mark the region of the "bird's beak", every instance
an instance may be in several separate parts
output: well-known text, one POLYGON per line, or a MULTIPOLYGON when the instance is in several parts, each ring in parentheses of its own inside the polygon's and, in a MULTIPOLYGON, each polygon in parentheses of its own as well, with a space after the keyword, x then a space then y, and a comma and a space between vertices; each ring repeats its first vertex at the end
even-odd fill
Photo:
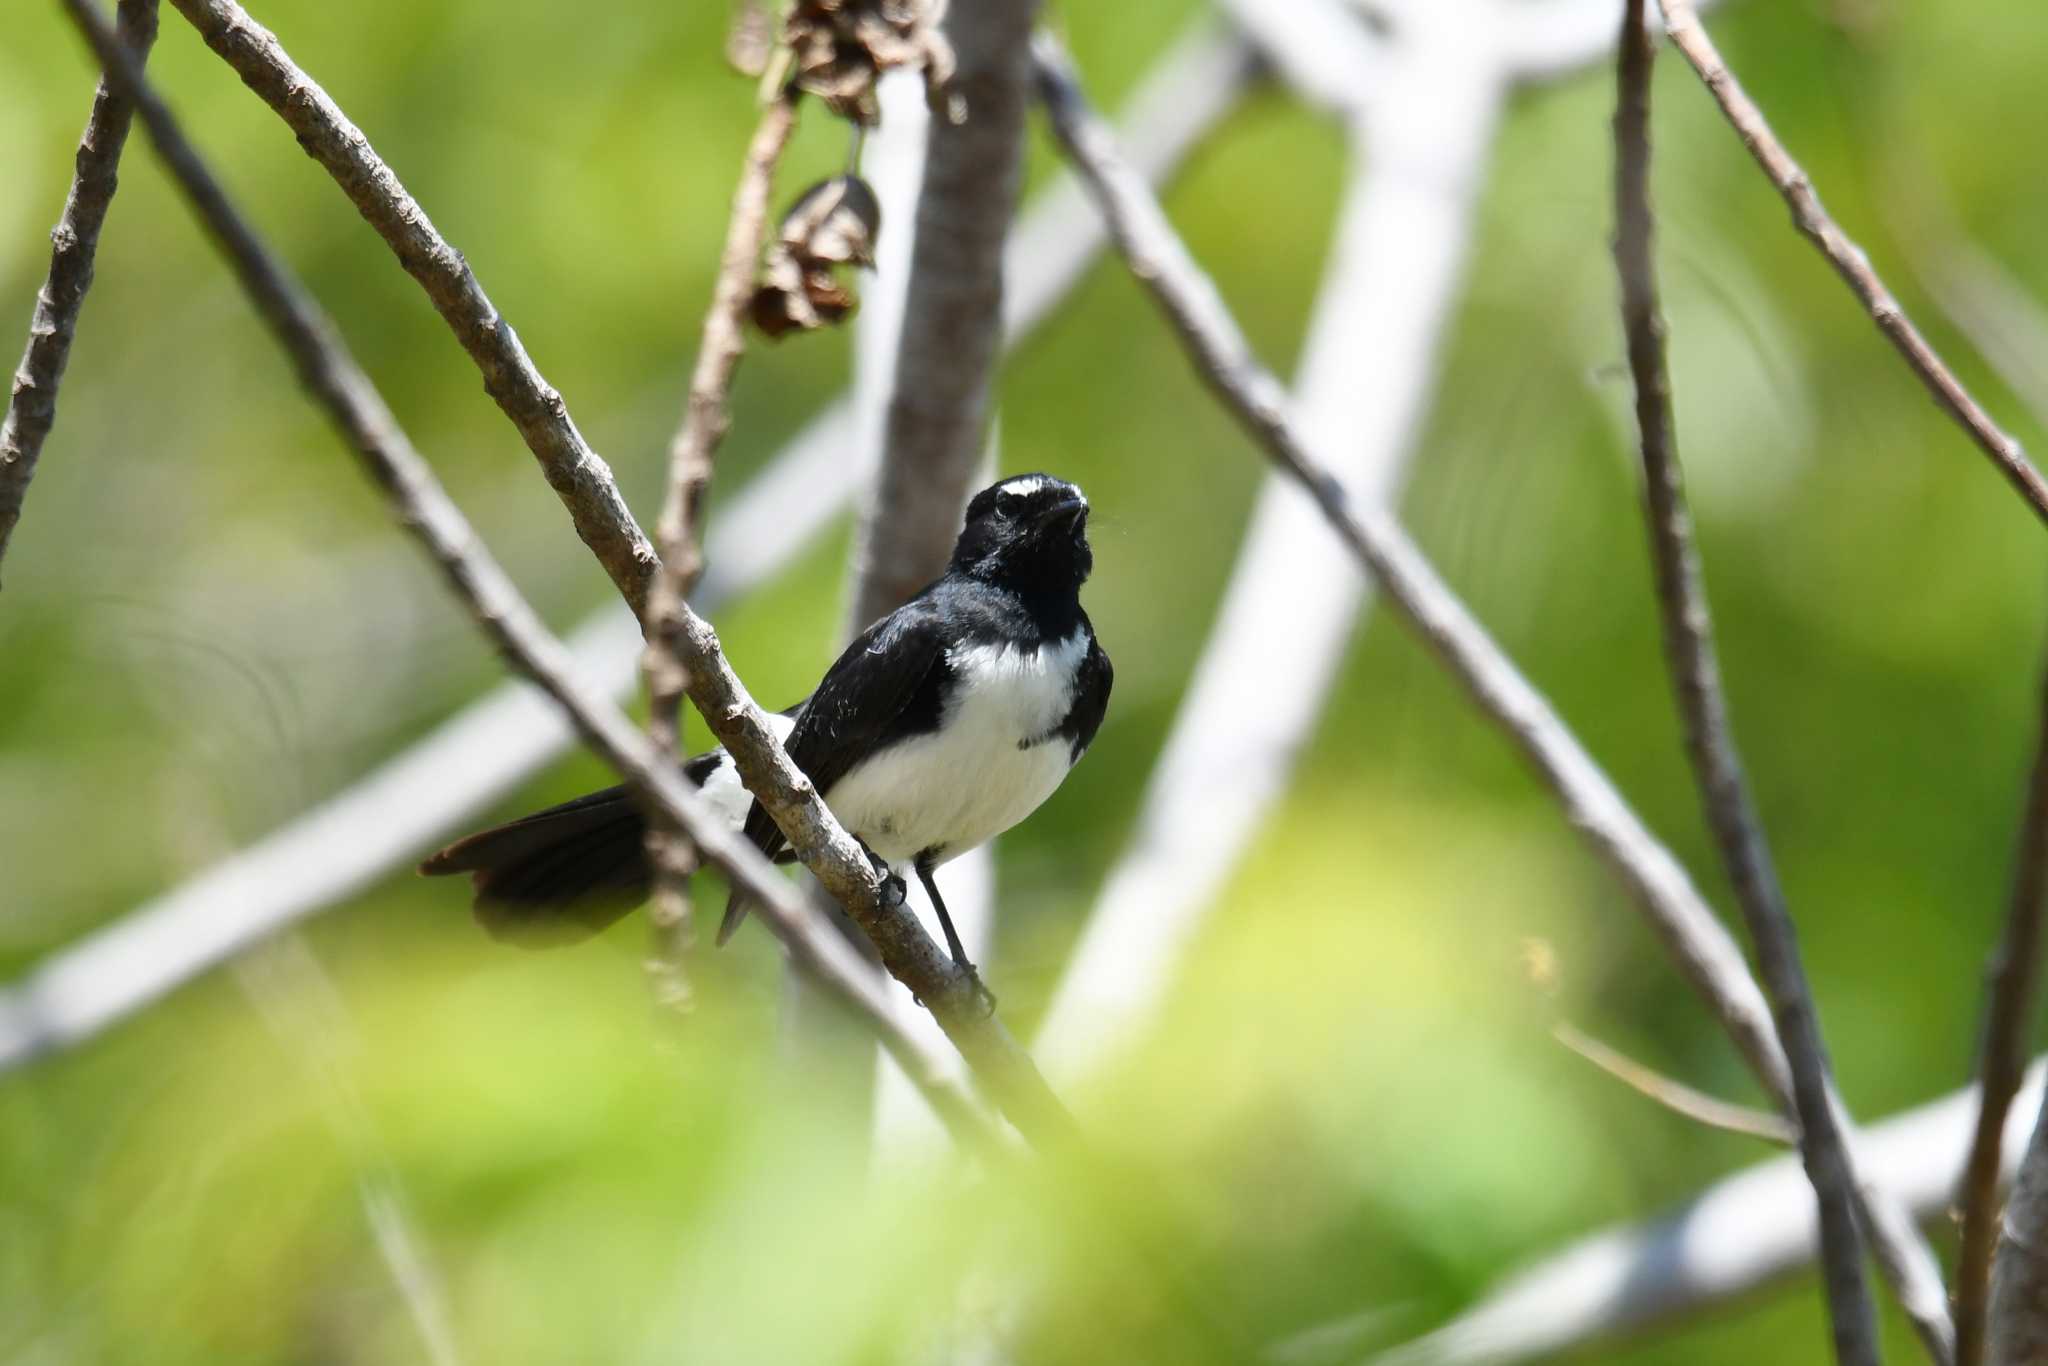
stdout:
POLYGON ((1045 511, 1040 517, 1039 526, 1043 528, 1052 528, 1064 522, 1078 523, 1085 518, 1089 506, 1085 498, 1076 496, 1061 501, 1045 511))

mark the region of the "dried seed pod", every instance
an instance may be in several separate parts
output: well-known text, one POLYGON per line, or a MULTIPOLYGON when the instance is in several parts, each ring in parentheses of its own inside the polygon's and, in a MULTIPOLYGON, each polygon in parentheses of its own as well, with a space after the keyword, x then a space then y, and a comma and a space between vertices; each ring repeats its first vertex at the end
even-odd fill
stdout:
POLYGON ((856 176, 844 175, 825 180, 807 190, 786 213, 765 257, 750 311, 755 325, 769 337, 836 324, 851 314, 859 301, 834 272, 845 265, 872 267, 874 246, 880 227, 879 204, 870 186, 856 176))
POLYGON ((933 108, 949 109, 945 88, 954 70, 954 54, 939 28, 947 0, 795 0, 785 20, 783 38, 793 57, 793 84, 823 100, 835 113, 870 127, 880 118, 874 87, 881 72, 899 67, 923 70, 933 108))

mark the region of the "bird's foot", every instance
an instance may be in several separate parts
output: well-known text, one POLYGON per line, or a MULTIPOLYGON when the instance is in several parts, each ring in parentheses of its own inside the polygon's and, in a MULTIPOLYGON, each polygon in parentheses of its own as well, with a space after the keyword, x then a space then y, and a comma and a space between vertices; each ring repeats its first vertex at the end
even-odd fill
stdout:
POLYGON ((880 880, 880 903, 886 910, 904 906, 907 898, 907 885, 904 879, 893 871, 889 863, 857 836, 856 842, 867 857, 874 872, 880 880))

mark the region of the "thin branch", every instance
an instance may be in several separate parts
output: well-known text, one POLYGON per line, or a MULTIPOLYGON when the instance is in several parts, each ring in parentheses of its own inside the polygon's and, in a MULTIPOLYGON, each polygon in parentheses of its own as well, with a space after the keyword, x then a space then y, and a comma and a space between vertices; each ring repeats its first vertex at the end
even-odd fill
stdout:
MULTIPOLYGON (((2044 912, 2048 912, 2048 683, 2044 683, 2040 738, 2031 771, 2004 934, 1989 964, 1980 1067, 1981 1106, 1960 1188, 1962 1219, 1956 1283, 1958 1361, 1973 1366, 1983 1359, 1989 1314, 1995 1301, 2002 1326, 1991 1332, 1994 1361, 2039 1359, 2010 1355, 2026 1337, 2028 1314, 2004 1287, 2032 1284, 2037 1352, 2048 1347, 2048 1270, 2043 1254, 2048 1225, 2048 1157, 2031 1151, 2021 1174, 2032 1183, 2014 1194, 2000 1241, 2000 1175, 2004 1129, 2024 1072, 2026 1040, 2036 1019, 2042 966, 2044 912), (2000 1289, 1994 1299, 1991 1284, 1995 1253, 2000 1289)), ((2034 1150, 2048 1144, 2037 1128, 2034 1150)))
MULTIPOLYGON (((776 167, 796 126, 797 92, 785 86, 764 107, 746 153, 681 422, 670 446, 668 484, 658 527, 661 567, 647 595, 647 645, 641 662, 650 700, 647 731, 657 753, 676 763, 682 756, 680 705, 688 681, 672 641, 681 608, 703 573, 702 536, 703 501, 713 474, 716 453, 730 426, 729 392, 745 347, 745 316, 758 268, 776 167)), ((684 834, 667 821, 650 820, 645 840, 653 881, 650 915, 656 938, 655 976, 658 990, 669 996, 684 990, 681 963, 693 933, 687 879, 695 863, 684 834)))
MULTIPOLYGON (((706 313, 682 421, 670 445, 668 484, 657 532, 663 565, 650 596, 649 619, 662 623, 688 595, 702 574, 701 536, 703 499, 711 480, 716 453, 730 427, 729 392, 745 347, 745 317, 764 239, 775 170, 795 128, 797 94, 792 86, 767 102, 749 144, 735 195, 711 303, 706 313)), ((681 690, 666 695, 671 719, 681 690)))
MULTIPOLYGON (((2009 1166, 2003 1135, 2025 1065, 2026 1040, 2038 1013, 2044 910, 2048 897, 2048 665, 2044 665, 2038 739, 2021 822, 2010 903, 2002 936, 1986 967, 1987 990, 1979 1052, 1980 1111, 1957 1192, 1960 1226, 1955 1285, 1957 1361, 1972 1366, 1983 1361, 1994 1257, 1999 1239, 2003 1166, 2009 1166)), ((2048 424, 2048 387, 2042 383, 2040 366, 2048 357, 2048 325, 2019 282, 1953 222, 1929 176, 1908 171, 1904 178, 1921 191, 1892 205, 1906 222, 1905 235, 1920 247, 1915 269, 1938 303, 2039 422, 2048 424)))
MULTIPOLYGON (((1373 610, 1372 584, 1353 570, 1347 550, 1323 531, 1319 511, 1278 471, 1266 476, 1215 619, 1144 794, 1132 837, 1102 885, 1033 1046, 1056 1084, 1077 1078, 1132 1041, 1161 1001, 1224 882, 1287 784, 1363 616, 1373 610)), ((1369 506, 1391 505, 1404 482, 1437 379, 1439 342, 1461 294, 1474 214, 1507 87, 1493 67, 1472 61, 1470 28, 1444 24, 1390 37, 1369 68, 1339 82, 1354 104, 1345 122, 1350 154, 1338 217, 1295 379, 1296 420, 1341 477, 1369 506)), ((1307 53, 1323 52, 1314 23, 1296 24, 1297 6, 1245 2, 1238 11, 1260 23, 1255 40, 1307 53)), ((1277 69, 1291 81, 1294 68, 1276 55, 1277 69)))
MULTIPOLYGON (((223 252, 246 292, 298 369, 304 384, 357 454, 404 526, 419 539, 454 590, 512 667, 551 695, 568 713, 584 741, 687 831, 703 853, 762 901, 762 910, 794 955, 813 967, 869 1019, 915 1076, 927 1076, 919 1048, 889 1021, 880 988, 847 965, 848 950, 807 914, 801 896, 658 755, 620 709, 576 677, 567 651, 539 620, 466 522, 323 315, 235 210, 91 0, 64 0, 115 85, 133 101, 163 162, 223 252)), ((726 700, 728 730, 750 722, 764 735, 766 725, 717 652, 716 641, 699 620, 693 639, 696 673, 719 684, 726 700)), ((865 909, 900 941, 923 935, 881 906, 879 881, 856 852, 851 854, 866 884, 848 888, 865 894, 865 909)), ((970 1101, 934 1090, 934 1104, 967 1135, 988 1137, 970 1101)), ((932 989, 925 999, 966 1005, 974 991, 957 970, 953 981, 941 973, 916 975, 932 989)), ((763 755, 759 747, 739 756, 743 767, 777 759, 793 773, 785 754, 763 755)), ((830 814, 813 798, 805 812, 811 827, 830 823, 830 814)), ((987 1035, 1001 1028, 988 1019, 972 1041, 994 1052, 987 1035)), ((943 953, 924 938, 922 956, 947 965, 943 953)), ((1028 1108, 1026 1120, 1043 1119, 1040 1109, 1028 1108)), ((914 942, 901 955, 916 958, 914 942)))
POLYGON ((1052 127, 1068 158, 1091 188, 1134 275, 1158 300, 1205 381, 1240 420, 1264 454, 1309 492, 1340 539, 1373 575, 1397 612, 1463 683, 1486 714, 1506 731, 1564 803, 1571 819, 1631 889, 1691 980, 1774 1096, 1790 1087, 1766 1006, 1735 945, 1691 884, 1685 871, 1644 826, 1538 692, 1524 679, 1392 519, 1376 509, 1354 510, 1348 495, 1303 444, 1278 381, 1257 361, 1213 285, 1189 256, 1145 187, 1128 173, 1106 129, 1086 105, 1062 51, 1042 36, 1038 45, 1040 86, 1052 127))
POLYGON ((980 459, 1004 299, 1003 246, 1022 186, 1028 90, 1028 40, 1039 0, 978 0, 948 6, 943 26, 958 63, 949 87, 964 99, 967 116, 958 123, 937 117, 930 121, 922 189, 919 194, 907 305, 887 423, 885 460, 868 511, 887 516, 886 525, 864 516, 857 540, 858 585, 851 617, 861 629, 925 587, 945 566, 980 459))
MULTIPOLYGON (((319 806, 59 952, 0 994, 0 1073, 49 1050, 84 1042, 270 934, 356 895, 479 815, 493 802, 556 758, 576 740, 559 710, 523 682, 508 680, 319 806)), ((722 504, 707 536, 710 565, 695 597, 704 612, 770 578, 821 535, 854 492, 859 472, 844 453, 854 439, 851 409, 843 397, 807 424, 742 492, 722 504)), ((1238 102, 1253 64, 1242 42, 1212 25, 1182 44, 1161 80, 1135 101, 1126 129, 1133 160, 1151 177, 1165 177, 1238 102)), ((1028 335, 1073 288, 1105 241, 1105 229, 1071 175, 1062 174, 1019 223, 1006 254, 1005 346, 1028 335)), ((613 606, 592 616, 571 637, 579 672, 599 677, 608 695, 623 696, 637 683, 638 624, 613 606)))
POLYGON ((2028 460, 2017 440, 1998 427, 1926 341, 1869 263, 1868 257, 1825 211, 1809 177, 1777 138, 1759 108, 1742 89, 1701 24, 1693 0, 1659 0, 1672 40, 1704 83, 1752 155, 1790 207, 1795 227, 1821 251, 1936 400, 1965 430, 2039 516, 2048 522, 2048 482, 2028 460))
MULTIPOLYGON (((1792 1105, 1790 1074, 1766 1004, 1738 949, 1674 857, 1648 830, 1543 697, 1521 675, 1392 518, 1369 506, 1360 509, 1303 442, 1278 381, 1257 360, 1214 285, 1192 259, 1149 192, 1117 155, 1112 136, 1087 106, 1058 44, 1041 37, 1037 73, 1055 135, 1101 207, 1131 272, 1158 300, 1205 381, 1247 429, 1265 455, 1309 492, 1338 536, 1377 581, 1392 606, 1526 756, 1600 858, 1619 876, 1689 982, 1711 1009, 1767 1091, 1785 1109, 1792 1105)), ((1946 1311, 1933 1257, 1891 1198, 1859 1181, 1859 1197, 1880 1262, 1915 1322, 1933 1323, 1946 1311)))
POLYGON ((483 376, 486 391, 511 420, 571 516, 576 530, 637 615, 644 615, 647 594, 658 565, 657 552, 637 524, 608 467, 579 432, 560 394, 541 375, 511 326, 488 297, 461 253, 441 235, 367 139, 318 84, 291 60, 274 36, 253 20, 235 0, 171 0, 209 46, 288 124, 301 145, 329 174, 425 292, 483 376))
POLYGON ((1725 1101, 1662 1074, 1563 1021, 1553 1027, 1552 1036, 1577 1055, 1646 1098, 1683 1117, 1708 1127, 1784 1145, 1796 1145, 1799 1132, 1794 1124, 1782 1116, 1725 1101))
POLYGON ((1987 1326, 1987 1359, 1991 1366, 2035 1366, 2048 1359, 2048 1101, 2044 1101, 2007 1205, 1997 1252, 1987 1326))
MULTIPOLYGON (((119 162, 131 122, 130 106, 101 80, 75 157, 74 174, 61 216, 53 229, 50 268, 35 302, 22 359, 15 373, 8 406, 0 422, 0 561, 4 558, 44 443, 55 421, 58 393, 74 339, 77 321, 93 279, 98 240, 117 187, 119 162)), ((158 0, 120 0, 117 23, 123 40, 144 62, 155 39, 158 22, 158 0)))
POLYGON ((1655 45, 1643 0, 1628 0, 1621 28, 1614 121, 1616 227, 1614 245, 1643 466, 1645 503, 1665 646, 1689 756, 1706 815, 1750 932, 1793 1076, 1793 1097, 1803 1156, 1820 1205, 1822 1253, 1836 1359, 1845 1363, 1875 1363, 1879 1358, 1875 1307, 1865 1280, 1849 1158, 1830 1097, 1829 1065, 1797 940, 1733 739, 1676 443, 1665 354, 1665 334, 1656 287, 1650 195, 1650 94, 1655 45))
MULTIPOLYGON (((1760 1163, 1722 1179, 1669 1214, 1592 1233, 1506 1277, 1476 1304, 1428 1334, 1372 1359, 1373 1366, 1497 1366, 1530 1359, 1556 1359, 1598 1344, 1669 1328, 1746 1297, 1813 1264, 1818 1249, 1816 1212, 1799 1158, 1790 1154, 1760 1163)), ((1859 1165, 1922 1221, 1945 1217, 1979 1104, 1974 1085, 1870 1126, 1855 1140, 1859 1165)), ((2008 1126, 2007 1176, 2017 1165, 2031 1113, 2042 1102, 2044 1063, 2036 1060, 2008 1126)))

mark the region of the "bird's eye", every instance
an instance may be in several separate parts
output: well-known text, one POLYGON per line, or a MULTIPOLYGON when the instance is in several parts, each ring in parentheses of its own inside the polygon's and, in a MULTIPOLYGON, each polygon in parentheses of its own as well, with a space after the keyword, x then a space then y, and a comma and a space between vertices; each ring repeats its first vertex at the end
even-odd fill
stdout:
POLYGON ((998 516, 1007 519, 1014 519, 1023 511, 1025 500, 1020 494, 1006 491, 998 494, 993 505, 998 516))

